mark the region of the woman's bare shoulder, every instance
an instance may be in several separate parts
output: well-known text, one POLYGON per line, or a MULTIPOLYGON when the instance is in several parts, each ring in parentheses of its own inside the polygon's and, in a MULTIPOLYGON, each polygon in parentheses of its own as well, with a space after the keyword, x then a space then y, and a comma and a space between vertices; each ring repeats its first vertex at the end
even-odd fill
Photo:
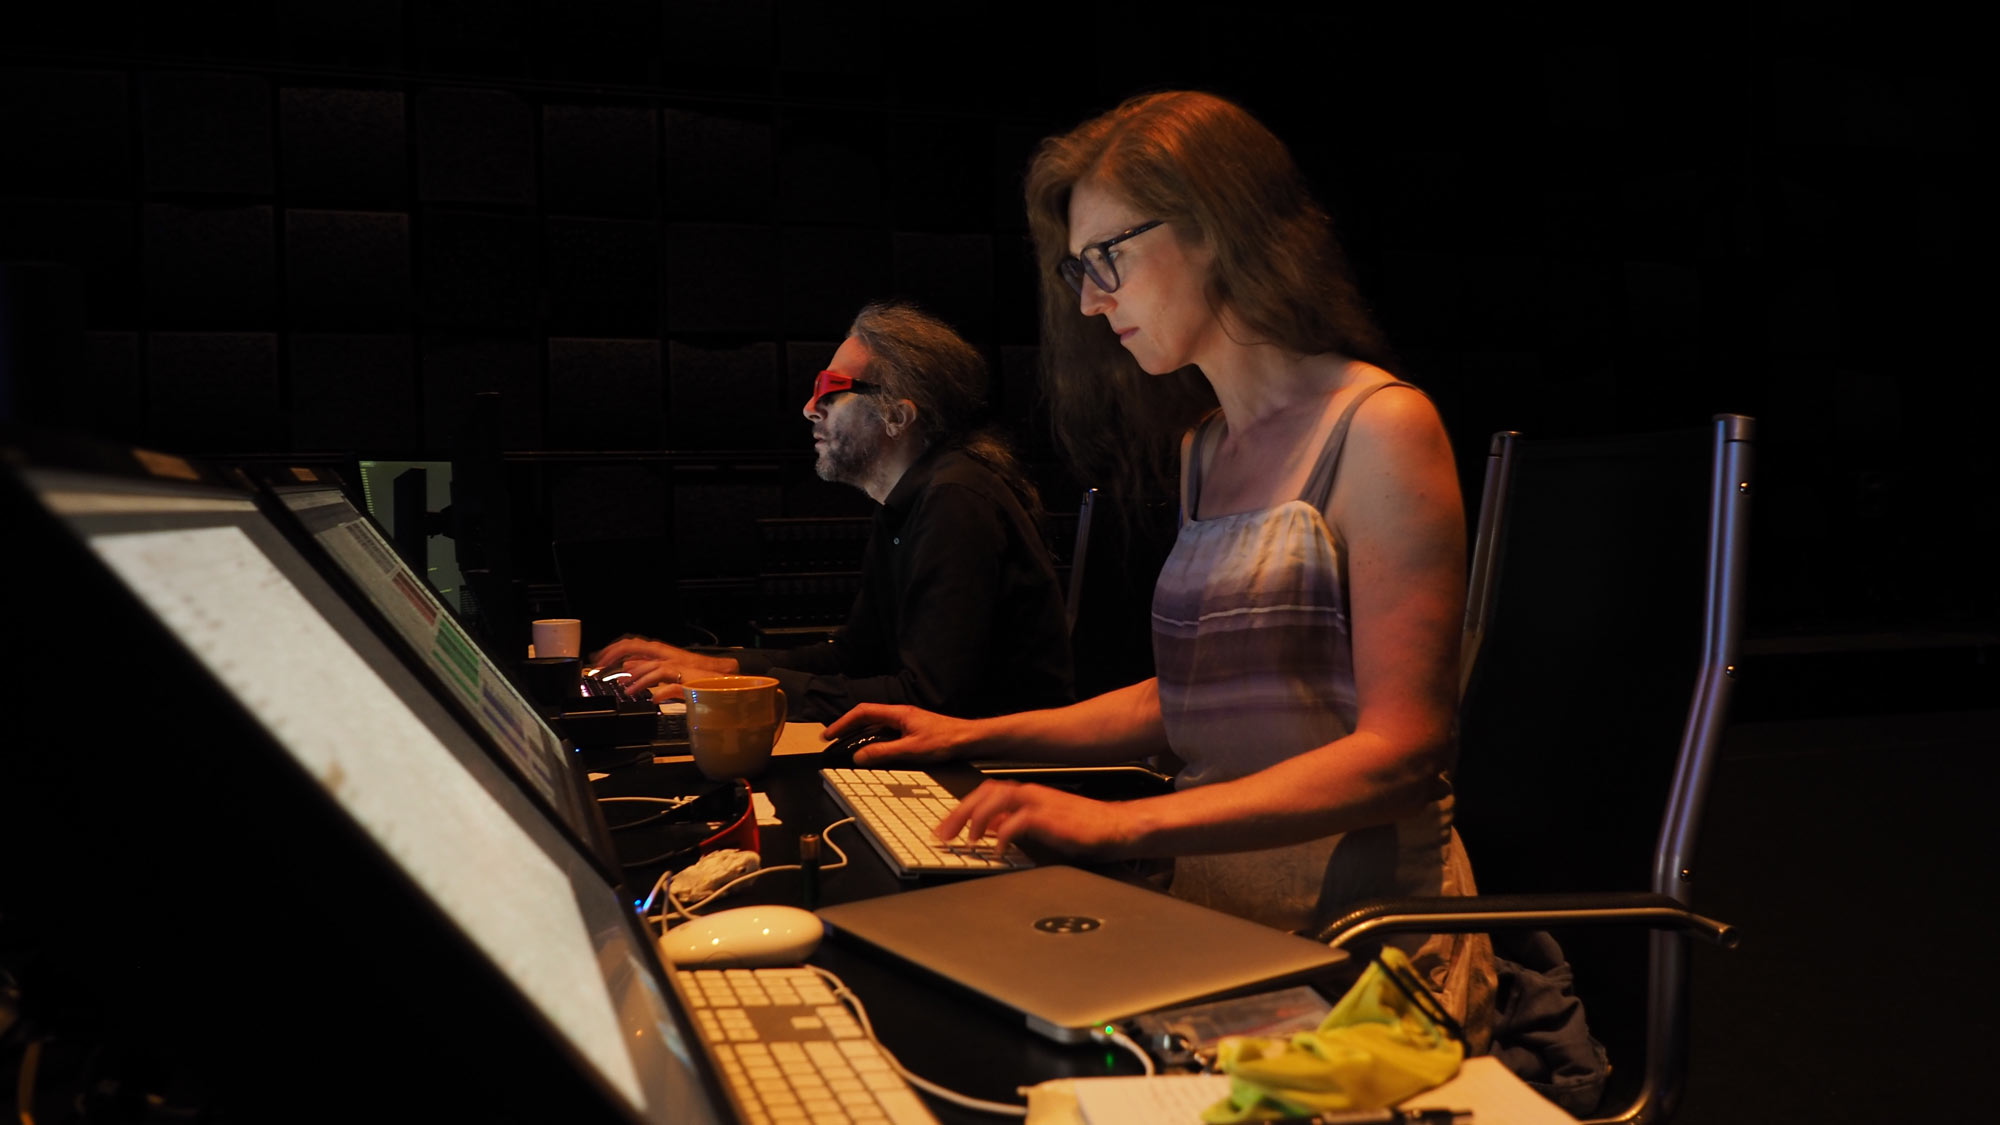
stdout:
POLYGON ((1329 511, 1342 535, 1349 538, 1366 529, 1400 528, 1407 532, 1428 528, 1420 536, 1427 540, 1462 522, 1463 512, 1453 451, 1440 414, 1428 396, 1406 387, 1385 387, 1369 396, 1352 418, 1329 511))
POLYGON ((1412 457, 1426 462, 1442 454, 1449 463, 1450 449, 1441 415, 1430 398, 1412 384, 1386 385, 1400 382, 1386 372, 1369 367, 1370 378, 1364 386, 1379 386, 1357 409, 1350 424, 1346 461, 1358 456, 1368 460, 1382 459, 1399 464, 1412 457))

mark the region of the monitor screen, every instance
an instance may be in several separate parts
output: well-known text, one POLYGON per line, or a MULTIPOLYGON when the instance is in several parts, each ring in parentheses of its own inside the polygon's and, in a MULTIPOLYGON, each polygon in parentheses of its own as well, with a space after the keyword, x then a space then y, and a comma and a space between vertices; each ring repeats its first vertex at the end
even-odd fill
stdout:
MULTIPOLYGON (((642 1121, 709 1121, 721 1118, 705 1057, 675 1013, 683 1005, 672 972, 660 962, 623 897, 433 695, 415 683, 400 660, 260 511, 250 496, 226 489, 30 468, 20 474, 28 490, 151 615, 233 706, 248 714, 263 735, 229 754, 279 754, 310 779, 301 791, 317 793, 355 826, 353 868, 399 872, 456 944, 486 963, 532 1014, 523 1026, 542 1027, 551 1052, 574 1059, 620 1117, 642 1121)), ((413 967, 405 987, 412 1012, 425 1008, 425 969, 413 967)), ((346 835, 324 832, 293 846, 339 848, 346 835)), ((501 1033, 468 1026, 467 1035, 501 1033)), ((288 908, 274 901, 274 920, 288 908)))
MULTIPOLYGON (((450 461, 417 461, 361 460, 359 464, 362 493, 367 510, 382 529, 396 530, 398 517, 407 519, 446 510, 452 502, 452 466, 450 461), (396 480, 410 470, 420 470, 423 474, 426 513, 399 513, 396 504, 396 480)), ((423 576, 434 591, 458 613, 464 613, 463 594, 464 580, 458 564, 456 541, 441 528, 424 536, 425 548, 423 576)))
POLYGON ((337 486, 329 482, 315 485, 276 484, 271 490, 333 564, 367 600, 409 650, 453 696, 516 773, 585 842, 595 839, 587 803, 592 797, 579 781, 561 738, 423 582, 418 581, 372 521, 357 510, 337 486))

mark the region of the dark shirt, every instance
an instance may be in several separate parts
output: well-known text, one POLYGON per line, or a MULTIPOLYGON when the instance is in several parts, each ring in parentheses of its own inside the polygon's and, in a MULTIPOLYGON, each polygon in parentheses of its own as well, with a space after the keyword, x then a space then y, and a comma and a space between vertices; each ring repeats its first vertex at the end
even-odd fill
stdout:
POLYGON ((1054 567, 1039 533, 1006 483, 978 461, 954 448, 927 453, 908 469, 877 512, 863 563, 863 583, 848 620, 831 641, 784 650, 744 650, 737 653, 742 672, 779 678, 793 721, 832 721, 860 702, 907 703, 954 716, 975 717, 1071 703, 1074 678, 1063 605, 1054 567))

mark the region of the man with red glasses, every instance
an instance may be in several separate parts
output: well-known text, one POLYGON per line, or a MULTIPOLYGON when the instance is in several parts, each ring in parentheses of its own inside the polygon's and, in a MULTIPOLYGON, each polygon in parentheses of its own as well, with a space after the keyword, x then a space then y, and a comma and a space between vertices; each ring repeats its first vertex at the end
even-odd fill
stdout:
POLYGON ((638 637, 616 641, 591 658, 600 667, 622 664, 635 688, 668 685, 659 698, 678 697, 674 684, 705 674, 744 672, 778 677, 795 720, 829 722, 860 702, 909 703, 955 715, 981 716, 1068 703, 1073 699, 1073 672, 1060 587, 1039 530, 1040 508, 1034 487, 1003 442, 974 427, 987 393, 987 369, 979 353, 944 323, 907 304, 872 304, 862 310, 803 408, 813 432, 817 474, 861 489, 880 505, 864 560, 863 587, 846 622, 832 641, 783 650, 746 649, 726 655, 697 654, 638 637))

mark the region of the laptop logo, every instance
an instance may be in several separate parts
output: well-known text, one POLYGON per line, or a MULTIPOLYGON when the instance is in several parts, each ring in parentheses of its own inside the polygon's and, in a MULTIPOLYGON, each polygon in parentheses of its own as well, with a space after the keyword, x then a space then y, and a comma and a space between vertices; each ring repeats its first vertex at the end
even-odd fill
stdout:
POLYGON ((1086 916, 1050 916, 1038 920, 1033 923, 1034 928, 1042 932, 1054 934, 1070 934, 1091 932, 1101 927, 1101 920, 1086 916))

